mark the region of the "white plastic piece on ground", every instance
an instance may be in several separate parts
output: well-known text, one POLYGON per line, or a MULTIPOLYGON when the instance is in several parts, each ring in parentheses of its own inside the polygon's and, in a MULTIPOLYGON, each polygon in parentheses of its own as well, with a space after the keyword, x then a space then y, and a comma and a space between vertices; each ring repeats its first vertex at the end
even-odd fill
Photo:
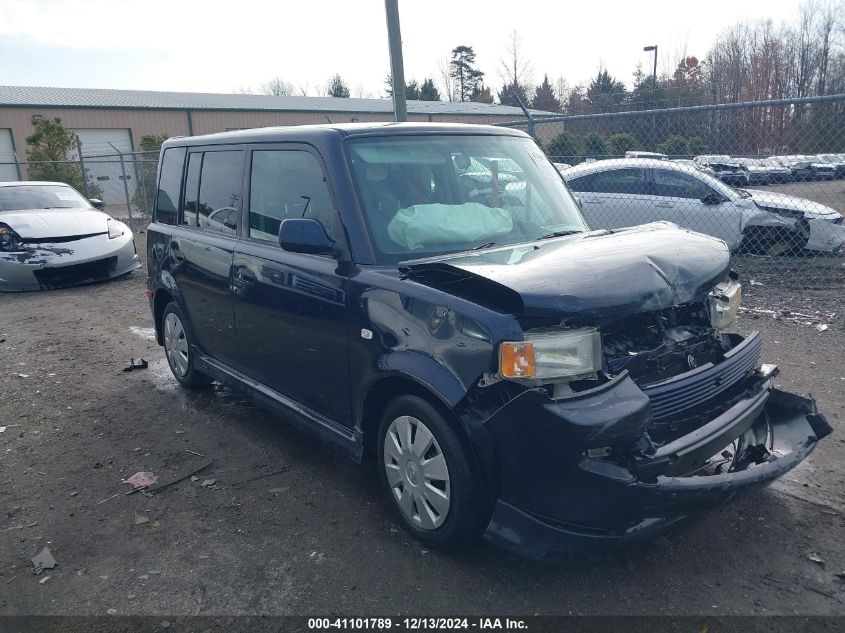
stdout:
POLYGON ((513 228, 513 221, 509 212, 503 209, 470 202, 459 205, 450 205, 438 203, 412 206, 398 211, 388 225, 388 233, 391 239, 411 250, 419 249, 424 245, 434 245, 456 243, 468 243, 493 240, 498 236, 510 233, 513 228))

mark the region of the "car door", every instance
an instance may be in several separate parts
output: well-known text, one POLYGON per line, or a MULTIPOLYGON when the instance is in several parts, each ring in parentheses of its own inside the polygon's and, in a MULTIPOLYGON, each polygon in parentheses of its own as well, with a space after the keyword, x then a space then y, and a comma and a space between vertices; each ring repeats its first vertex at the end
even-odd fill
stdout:
POLYGON ((619 167, 596 172, 568 180, 569 187, 579 197, 584 215, 590 227, 594 229, 605 228, 609 229, 637 225, 650 222, 660 218, 655 215, 655 209, 648 191, 646 170, 638 167, 619 167))
POLYGON ((351 412, 348 352, 348 276, 344 268, 334 257, 288 252, 279 247, 278 228, 285 218, 317 218, 334 240, 345 240, 320 158, 304 145, 285 145, 250 149, 247 207, 242 241, 235 247, 233 293, 241 363, 249 376, 318 413, 351 427, 351 412))
POLYGON ((661 218, 673 222, 679 226, 720 238, 733 248, 740 241, 743 225, 743 214, 734 201, 712 187, 694 172, 688 173, 684 171, 656 168, 652 170, 652 181, 651 186, 656 211, 660 212, 661 218))
POLYGON ((234 252, 238 239, 237 222, 241 206, 244 150, 223 147, 191 151, 188 155, 180 228, 175 231, 171 247, 174 259, 180 263, 173 272, 198 346, 213 357, 230 364, 235 364, 238 359, 233 303, 230 288, 234 252))

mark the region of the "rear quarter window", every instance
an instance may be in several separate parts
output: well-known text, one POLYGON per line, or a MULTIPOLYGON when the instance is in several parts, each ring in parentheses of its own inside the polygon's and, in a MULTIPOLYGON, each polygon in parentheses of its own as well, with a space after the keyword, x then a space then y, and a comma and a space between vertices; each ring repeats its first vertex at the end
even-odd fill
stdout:
POLYGON ((185 147, 166 149, 163 154, 156 200, 155 221, 164 224, 175 225, 177 221, 177 213, 180 196, 182 172, 186 151, 185 147))

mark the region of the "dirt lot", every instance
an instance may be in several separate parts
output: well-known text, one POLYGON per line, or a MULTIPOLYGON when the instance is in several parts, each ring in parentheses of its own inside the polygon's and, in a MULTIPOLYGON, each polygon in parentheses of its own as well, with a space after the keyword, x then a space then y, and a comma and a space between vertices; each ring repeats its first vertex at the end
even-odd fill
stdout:
MULTIPOLYGON (((744 332, 759 327, 766 336, 765 357, 781 366, 781 386, 802 393, 812 392, 836 430, 804 465, 767 490, 718 509, 685 528, 609 558, 548 568, 512 558, 484 543, 450 556, 427 550, 405 535, 374 488, 372 471, 348 462, 226 389, 182 392, 169 374, 161 349, 154 344, 141 271, 125 279, 91 287, 0 297, 0 437, 0 614, 385 614, 389 613, 540 614, 845 614, 845 582, 834 575, 845 568, 843 540, 845 432, 845 370, 841 361, 845 332, 835 323, 822 333, 811 325, 745 312, 738 328, 744 332), (214 462, 197 476, 150 495, 127 495, 122 479, 138 471, 152 471, 166 482, 209 461, 214 462), (59 566, 35 577, 30 560, 47 544, 59 566), (126 374, 121 371, 131 357, 148 358, 151 368, 126 374), (817 553, 825 566, 807 559, 817 553)), ((751 297, 765 304, 764 288, 754 287, 751 297)))

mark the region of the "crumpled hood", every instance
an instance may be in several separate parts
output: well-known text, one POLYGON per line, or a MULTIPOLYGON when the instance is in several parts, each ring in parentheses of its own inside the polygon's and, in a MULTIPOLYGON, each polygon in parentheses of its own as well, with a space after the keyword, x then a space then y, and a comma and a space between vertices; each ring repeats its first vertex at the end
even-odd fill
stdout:
POLYGON ((834 209, 813 201, 772 191, 747 189, 744 190, 751 194, 752 200, 762 207, 774 209, 780 209, 803 212, 805 218, 831 220, 836 219, 840 214, 834 209))
POLYGON ((32 239, 80 236, 107 232, 107 225, 108 215, 99 211, 88 209, 42 209, 40 210, 28 210, 0 212, 0 222, 7 224, 23 239, 32 239))
POLYGON ((712 237, 682 229, 670 223, 659 222, 615 231, 598 231, 514 246, 404 262, 399 267, 405 277, 498 310, 533 316, 575 316, 593 318, 611 318, 661 309, 689 302, 701 297, 727 273, 730 261, 729 250, 724 242, 712 237))

